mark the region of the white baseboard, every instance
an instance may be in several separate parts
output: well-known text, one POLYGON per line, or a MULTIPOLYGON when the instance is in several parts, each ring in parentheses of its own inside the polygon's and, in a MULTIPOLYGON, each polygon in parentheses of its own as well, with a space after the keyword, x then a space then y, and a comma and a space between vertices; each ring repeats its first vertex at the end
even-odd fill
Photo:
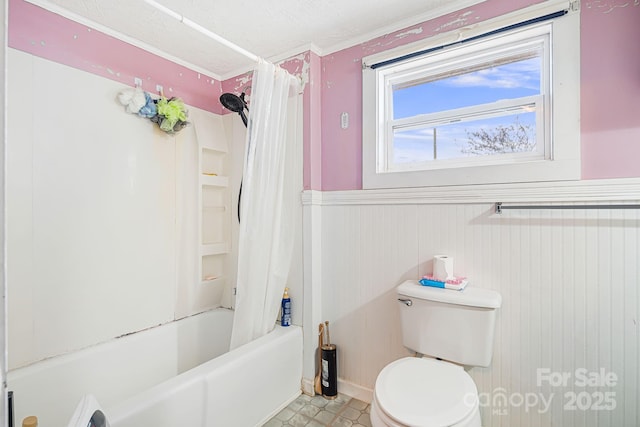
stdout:
POLYGON ((373 396, 373 390, 364 387, 338 378, 338 392, 340 393, 362 401, 364 402, 371 403, 373 396))
POLYGON ((310 396, 314 396, 315 395, 314 386, 314 379, 302 378, 301 383, 301 389, 303 393, 310 396))
MULTIPOLYGON (((338 393, 369 403, 372 401, 373 395, 373 390, 364 387, 338 378, 338 393)), ((302 378, 301 383, 301 389, 303 393, 310 396, 314 396, 316 394, 314 388, 314 379, 302 378)))

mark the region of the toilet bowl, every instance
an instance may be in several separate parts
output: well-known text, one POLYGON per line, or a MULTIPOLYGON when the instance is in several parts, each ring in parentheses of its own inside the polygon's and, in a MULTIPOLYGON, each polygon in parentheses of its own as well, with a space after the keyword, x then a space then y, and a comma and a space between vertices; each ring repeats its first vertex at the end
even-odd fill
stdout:
POLYGON ((481 427, 477 388, 471 377, 460 366, 444 361, 428 358, 408 357, 391 362, 380 373, 376 381, 370 415, 372 427, 481 427))

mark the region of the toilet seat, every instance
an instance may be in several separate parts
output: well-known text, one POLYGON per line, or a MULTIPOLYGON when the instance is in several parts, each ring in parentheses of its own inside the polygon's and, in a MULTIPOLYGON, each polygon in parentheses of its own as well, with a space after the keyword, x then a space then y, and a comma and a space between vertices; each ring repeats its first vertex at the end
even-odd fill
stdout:
POLYGON ((478 400, 477 389, 472 379, 461 367, 448 362, 425 358, 407 357, 390 363, 380 373, 376 381, 374 398, 380 410, 388 417, 400 425, 413 426, 453 426, 470 417, 474 411, 478 411, 478 400))

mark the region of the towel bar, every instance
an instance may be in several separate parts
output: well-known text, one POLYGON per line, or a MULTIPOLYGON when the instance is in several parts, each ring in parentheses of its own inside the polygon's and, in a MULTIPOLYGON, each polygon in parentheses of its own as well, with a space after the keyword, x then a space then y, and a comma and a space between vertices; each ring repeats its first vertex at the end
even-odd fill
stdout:
POLYGON ((500 202, 495 202, 495 214, 501 214, 503 210, 508 209, 556 209, 554 210, 563 209, 640 209, 640 204, 618 204, 596 205, 523 205, 505 206, 500 202))

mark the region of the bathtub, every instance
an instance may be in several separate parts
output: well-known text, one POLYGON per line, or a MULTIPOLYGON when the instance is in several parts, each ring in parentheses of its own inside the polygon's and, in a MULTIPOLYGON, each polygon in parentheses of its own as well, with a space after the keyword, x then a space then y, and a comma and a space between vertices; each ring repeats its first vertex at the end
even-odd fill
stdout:
POLYGON ((66 426, 77 404, 85 394, 93 394, 103 409, 112 427, 151 425, 155 427, 210 426, 260 426, 299 395, 302 372, 302 332, 300 327, 276 327, 271 333, 232 351, 228 351, 233 312, 224 308, 211 311, 120 338, 83 350, 43 361, 8 373, 8 389, 14 391, 16 426, 28 415, 37 415, 42 426, 66 426))

